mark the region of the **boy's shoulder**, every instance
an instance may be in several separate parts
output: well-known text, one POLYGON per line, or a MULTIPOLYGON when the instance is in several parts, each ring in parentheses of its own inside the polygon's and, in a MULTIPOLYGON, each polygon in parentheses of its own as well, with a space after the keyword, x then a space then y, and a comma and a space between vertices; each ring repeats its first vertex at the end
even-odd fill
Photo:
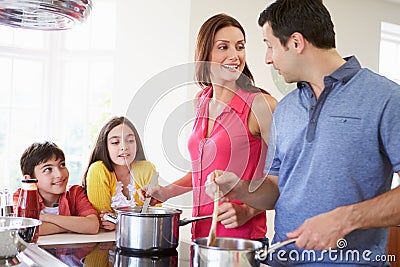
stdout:
POLYGON ((68 185, 66 190, 66 194, 70 196, 74 196, 79 195, 83 193, 84 194, 86 194, 84 189, 83 186, 79 185, 68 185))

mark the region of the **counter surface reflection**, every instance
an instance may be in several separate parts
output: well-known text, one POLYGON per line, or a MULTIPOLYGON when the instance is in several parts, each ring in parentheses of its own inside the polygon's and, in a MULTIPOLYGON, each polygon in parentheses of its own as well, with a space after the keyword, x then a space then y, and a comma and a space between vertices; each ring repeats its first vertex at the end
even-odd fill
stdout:
POLYGON ((183 242, 180 243, 177 250, 170 250, 165 252, 148 254, 129 252, 131 251, 122 251, 115 246, 115 242, 111 242, 99 242, 57 245, 41 245, 40 247, 48 252, 64 263, 69 266, 74 266, 97 267, 101 266, 110 267, 132 267, 136 266, 145 267, 149 266, 166 267, 190 267, 190 244, 183 242))

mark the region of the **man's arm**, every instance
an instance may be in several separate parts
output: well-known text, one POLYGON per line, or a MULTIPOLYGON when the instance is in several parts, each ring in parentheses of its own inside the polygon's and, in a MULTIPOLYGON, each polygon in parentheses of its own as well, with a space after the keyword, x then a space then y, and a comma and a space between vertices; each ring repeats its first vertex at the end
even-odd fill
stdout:
MULTIPOLYGON (((351 225, 352 223, 354 229, 349 228, 349 230, 373 228, 386 227, 400 225, 400 186, 387 192, 372 199, 355 204, 347 207, 347 212, 350 216, 349 217, 351 225)), ((398 173, 400 176, 400 171, 398 173)))
POLYGON ((213 197, 217 185, 219 186, 220 192, 223 196, 221 201, 232 199, 236 199, 254 208, 261 210, 274 209, 277 200, 279 196, 278 181, 278 176, 267 175, 266 177, 252 180, 242 180, 233 173, 229 172, 224 172, 216 178, 214 172, 208 175, 208 179, 206 192, 211 197, 213 197))
POLYGON ((321 214, 307 220, 298 228, 294 231, 287 234, 288 238, 298 238, 295 245, 301 248, 323 250, 321 249, 336 248, 338 240, 343 238, 351 232, 358 229, 362 229, 386 227, 400 225, 400 186, 374 198, 365 201, 350 205, 339 207, 329 212, 321 214))

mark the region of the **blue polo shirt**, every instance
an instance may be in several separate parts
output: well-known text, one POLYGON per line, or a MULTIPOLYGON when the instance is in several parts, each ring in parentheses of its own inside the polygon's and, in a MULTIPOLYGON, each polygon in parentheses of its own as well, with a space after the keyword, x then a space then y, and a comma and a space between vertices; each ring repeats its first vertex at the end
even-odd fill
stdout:
MULTIPOLYGON (((361 67, 356 57, 349 57, 344 65, 324 79, 325 87, 317 101, 311 88, 307 82, 298 82, 298 88, 283 98, 275 109, 265 172, 279 177, 280 196, 275 207, 275 230, 274 243, 286 239, 286 234, 296 229, 308 218, 330 211, 340 206, 352 204, 372 198, 390 190, 393 173, 400 171, 400 86, 386 78, 361 67)), ((293 265, 297 263, 313 262, 319 266, 331 263, 355 265, 381 266, 383 262, 375 260, 386 253, 388 230, 383 228, 354 231, 345 237, 346 244, 335 252, 304 251, 292 245, 282 248, 281 255, 273 254, 274 260, 272 264, 293 265)))

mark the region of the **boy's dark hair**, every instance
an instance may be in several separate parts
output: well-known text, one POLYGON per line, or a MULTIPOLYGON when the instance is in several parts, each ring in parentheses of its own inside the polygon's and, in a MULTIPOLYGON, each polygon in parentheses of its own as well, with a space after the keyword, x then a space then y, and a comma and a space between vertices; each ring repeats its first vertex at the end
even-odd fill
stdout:
POLYGON ((20 162, 20 166, 22 175, 30 175, 31 178, 36 178, 34 173, 34 169, 36 166, 53 158, 57 159, 65 160, 65 156, 63 151, 53 142, 46 141, 44 142, 35 142, 24 151, 21 157, 20 162))
POLYGON ((322 0, 277 0, 266 8, 260 15, 258 23, 261 27, 267 22, 268 22, 273 32, 274 36, 278 38, 283 46, 286 46, 289 37, 295 32, 301 33, 308 42, 319 48, 324 48, 326 49, 335 48, 335 37, 334 26, 328 10, 323 4, 322 0))

